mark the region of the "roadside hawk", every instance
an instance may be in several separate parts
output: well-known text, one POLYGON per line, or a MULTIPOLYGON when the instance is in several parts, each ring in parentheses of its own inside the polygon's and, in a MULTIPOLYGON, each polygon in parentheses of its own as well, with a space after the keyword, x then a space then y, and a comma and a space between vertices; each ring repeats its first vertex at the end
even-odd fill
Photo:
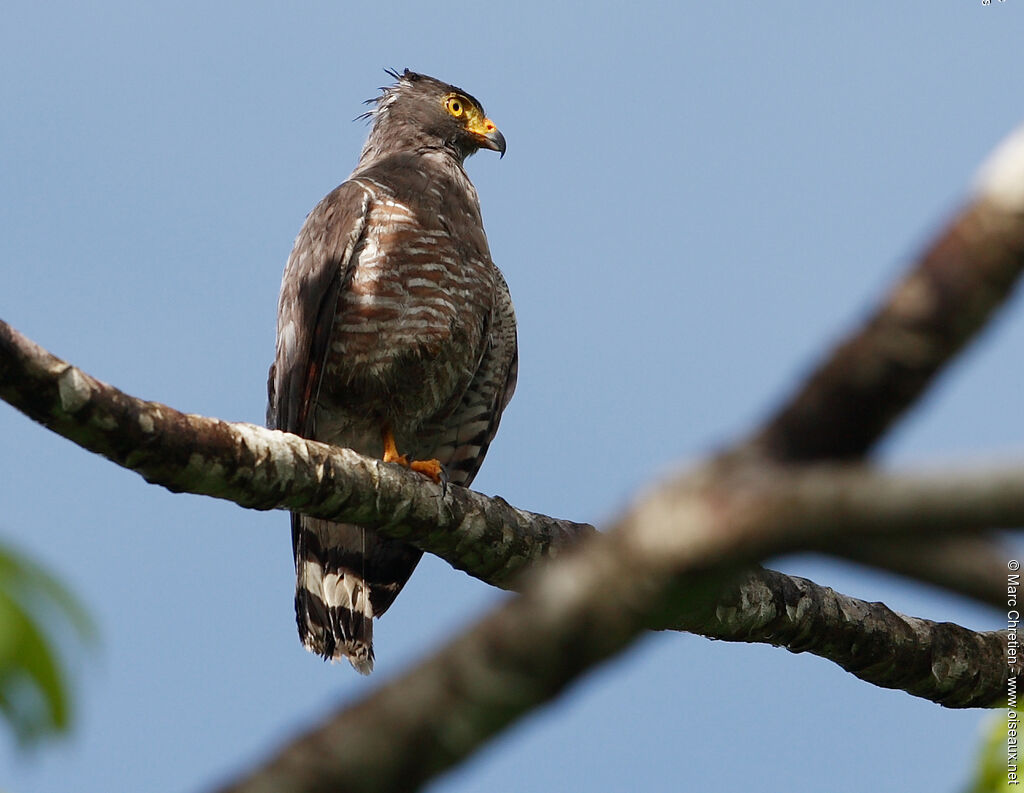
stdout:
MULTIPOLYGON (((268 426, 411 467, 434 479, 468 487, 479 468, 517 381, 517 345, 514 312, 506 283, 491 259, 476 192, 463 167, 465 159, 481 147, 505 153, 505 139, 472 95, 438 80, 406 70, 371 103, 372 128, 353 174, 311 210, 300 231, 283 274, 278 311, 276 357, 269 374, 268 426)), ((358 526, 291 515, 296 577, 295 605, 299 635, 307 649, 333 661, 346 657, 361 674, 373 669, 372 619, 386 612, 418 562, 422 551, 358 526)))

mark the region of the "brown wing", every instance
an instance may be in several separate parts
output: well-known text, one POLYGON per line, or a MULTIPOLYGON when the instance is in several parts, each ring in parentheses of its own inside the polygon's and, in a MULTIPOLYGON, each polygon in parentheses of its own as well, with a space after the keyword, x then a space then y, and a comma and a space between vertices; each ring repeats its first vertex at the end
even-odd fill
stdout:
MULTIPOLYGON (((345 280, 352 257, 363 231, 370 202, 369 193, 357 183, 349 181, 342 184, 323 199, 308 215, 293 247, 283 275, 278 308, 276 357, 269 370, 267 426, 311 438, 315 403, 333 322, 338 293, 345 280)), ((298 514, 292 514, 293 551, 299 559, 300 523, 298 514)))
MULTIPOLYGON (((357 182, 348 181, 324 198, 305 220, 285 269, 279 301, 276 356, 268 377, 268 426, 313 438, 317 399, 338 303, 339 290, 345 288, 351 264, 360 245, 372 199, 368 191, 357 182)), ((379 598, 391 599, 410 574, 422 552, 398 542, 379 537, 359 527, 319 520, 291 513, 291 533, 297 580, 295 602, 298 631, 305 647, 327 658, 348 657, 359 672, 368 674, 373 664, 371 617, 379 598)))
POLYGON ((339 290, 344 282, 355 249, 363 232, 370 201, 367 191, 356 182, 345 182, 323 199, 308 216, 297 238, 283 274, 278 310, 276 358, 269 371, 267 426, 309 437, 311 433, 311 422, 339 290))

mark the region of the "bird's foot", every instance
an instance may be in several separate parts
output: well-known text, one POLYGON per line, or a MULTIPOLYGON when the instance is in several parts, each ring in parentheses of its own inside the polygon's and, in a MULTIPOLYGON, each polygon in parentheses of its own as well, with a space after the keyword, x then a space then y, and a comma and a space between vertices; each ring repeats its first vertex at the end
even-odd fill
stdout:
POLYGON ((437 484, 441 484, 444 470, 438 459, 431 459, 429 460, 419 460, 413 461, 407 465, 412 470, 420 473, 431 479, 437 484))
POLYGON ((383 462, 396 463, 426 476, 436 483, 446 487, 447 483, 447 475, 438 459, 410 461, 407 456, 399 453, 396 446, 393 433, 388 429, 383 432, 384 449, 383 462))
POLYGON ((387 449, 383 457, 383 461, 389 463, 396 463, 404 467, 410 467, 410 463, 407 456, 398 454, 397 452, 389 454, 387 449))

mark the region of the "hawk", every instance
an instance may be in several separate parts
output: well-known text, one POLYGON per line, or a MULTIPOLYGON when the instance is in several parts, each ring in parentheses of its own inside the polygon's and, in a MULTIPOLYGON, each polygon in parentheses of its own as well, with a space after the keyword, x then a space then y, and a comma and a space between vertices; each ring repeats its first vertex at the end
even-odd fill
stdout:
MULTIPOLYGON (((312 209, 300 230, 284 272, 279 300, 275 359, 268 377, 268 426, 410 467, 434 479, 468 487, 478 470, 514 390, 517 371, 516 324, 508 287, 490 255, 475 189, 464 170, 464 160, 482 147, 505 154, 505 139, 473 96, 456 87, 406 69, 370 103, 371 131, 353 174, 312 209)), ((384 613, 412 573, 422 551, 359 526, 291 514, 296 580, 295 606, 299 636, 307 649, 333 661, 346 657, 357 671, 367 675, 373 670, 372 619, 384 613)))

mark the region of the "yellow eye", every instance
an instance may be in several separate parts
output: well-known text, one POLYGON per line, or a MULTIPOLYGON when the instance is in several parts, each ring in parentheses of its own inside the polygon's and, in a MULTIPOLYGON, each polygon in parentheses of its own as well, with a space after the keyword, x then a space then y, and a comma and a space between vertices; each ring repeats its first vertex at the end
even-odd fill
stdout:
POLYGON ((457 96, 448 96, 445 102, 445 108, 450 115, 457 118, 462 116, 466 110, 466 105, 465 100, 457 96))

